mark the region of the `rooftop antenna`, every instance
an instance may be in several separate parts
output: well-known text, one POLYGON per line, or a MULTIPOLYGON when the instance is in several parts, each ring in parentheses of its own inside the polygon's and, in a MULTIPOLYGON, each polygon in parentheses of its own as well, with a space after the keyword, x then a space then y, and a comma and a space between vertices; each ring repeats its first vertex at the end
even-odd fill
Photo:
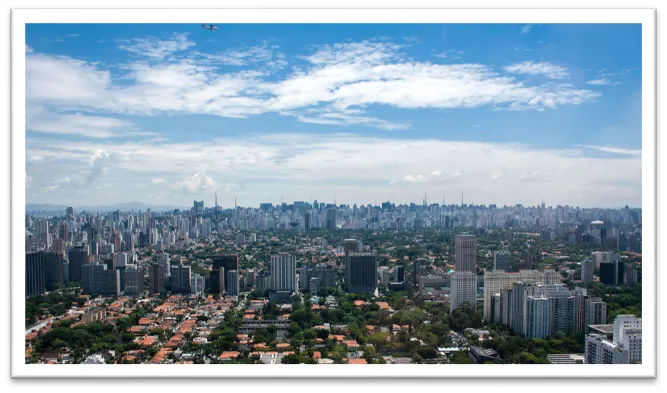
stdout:
POLYGON ((462 189, 461 196, 461 206, 463 206, 463 191, 462 189))
POLYGON ((237 200, 235 196, 235 210, 237 210, 237 200))

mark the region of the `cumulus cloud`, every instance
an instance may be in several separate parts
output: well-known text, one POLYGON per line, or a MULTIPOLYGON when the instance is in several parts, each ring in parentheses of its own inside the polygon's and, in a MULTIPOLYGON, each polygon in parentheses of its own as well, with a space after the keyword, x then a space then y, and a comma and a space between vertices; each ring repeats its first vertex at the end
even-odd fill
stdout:
POLYGON ((166 183, 166 180, 162 178, 154 178, 156 179, 152 179, 151 182, 153 184, 161 184, 166 183))
POLYGON ((568 77, 568 72, 566 68, 546 62, 541 62, 537 63, 532 61, 524 61, 526 62, 517 63, 504 67, 505 71, 510 73, 517 74, 542 75, 551 79, 563 79, 568 77))
POLYGON ((177 183, 176 188, 182 191, 187 192, 192 194, 199 193, 209 190, 213 190, 215 188, 216 184, 214 180, 204 172, 199 172, 185 178, 182 182, 177 183))
POLYGON ((90 169, 85 179, 85 185, 89 185, 101 177, 102 173, 109 158, 108 152, 104 149, 97 149, 89 159, 89 163, 90 169))
POLYGON ((440 176, 442 175, 442 170, 438 169, 438 170, 433 171, 430 176, 432 177, 437 176, 435 177, 440 176))
POLYGON ((94 138, 108 138, 124 134, 126 134, 125 130, 137 129, 132 122, 108 117, 92 116, 79 113, 69 114, 56 114, 34 108, 28 111, 26 129, 33 131, 47 133, 79 135, 94 138))

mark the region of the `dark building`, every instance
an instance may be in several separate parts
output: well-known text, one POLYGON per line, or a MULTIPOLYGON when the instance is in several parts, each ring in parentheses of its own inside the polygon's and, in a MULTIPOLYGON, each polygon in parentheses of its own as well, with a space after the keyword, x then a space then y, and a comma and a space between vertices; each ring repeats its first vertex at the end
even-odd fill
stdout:
POLYGON ((82 279, 82 267, 88 263, 88 250, 87 246, 77 245, 70 249, 68 253, 69 267, 69 282, 77 282, 81 283, 82 279))
POLYGON ((327 210, 326 219, 326 229, 335 229, 336 227, 336 218, 337 214, 335 208, 330 208, 327 210))
POLYGON ((470 353, 475 360, 479 363, 499 361, 499 355, 495 350, 491 349, 486 349, 474 346, 470 346, 470 353))
POLYGON ((171 292, 186 295, 190 293, 191 284, 190 280, 191 276, 191 266, 187 265, 178 264, 178 265, 170 265, 171 272, 170 276, 171 284, 171 292))
POLYGON ((164 271, 165 267, 159 263, 151 262, 149 269, 149 294, 158 293, 163 293, 166 291, 165 282, 165 275, 164 271))
POLYGON ((304 214, 304 229, 307 230, 311 229, 312 225, 312 218, 311 213, 307 212, 305 213, 304 214))
POLYGON ((26 253, 26 278, 25 285, 26 283, 25 291, 26 297, 31 296, 40 295, 45 293, 45 284, 44 253, 43 251, 26 253))
POLYGON ((395 282, 397 282, 402 283, 404 280, 404 266, 400 265, 398 265, 394 267, 395 271, 395 282))
POLYGON ((62 255, 53 251, 44 252, 44 283, 46 291, 54 289, 56 285, 60 284, 61 285, 65 282, 64 265, 64 259, 62 255))
POLYGON ((120 280, 119 271, 112 269, 107 269, 107 266, 99 263, 93 263, 91 264, 87 264, 82 267, 82 281, 83 293, 91 295, 109 295, 116 296, 120 294, 120 280))
POLYGON ((621 285, 625 283, 626 279, 626 267, 624 263, 619 261, 615 261, 611 262, 602 262, 599 267, 600 273, 600 283, 607 285, 621 285))
POLYGON ((210 279, 210 291, 213 293, 219 293, 224 291, 228 286, 228 279, 226 273, 232 270, 238 270, 238 255, 234 254, 235 255, 224 255, 212 256, 213 263, 210 279))
POLYGON ((350 293, 363 293, 374 294, 377 288, 377 254, 369 252, 353 252, 348 254, 347 258, 348 262, 345 267, 346 269, 347 291, 350 293))

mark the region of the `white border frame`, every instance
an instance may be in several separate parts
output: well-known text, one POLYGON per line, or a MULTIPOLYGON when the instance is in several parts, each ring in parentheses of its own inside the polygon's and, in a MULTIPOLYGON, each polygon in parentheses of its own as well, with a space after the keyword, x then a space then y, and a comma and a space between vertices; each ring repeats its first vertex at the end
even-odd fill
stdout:
POLYGON ((13 9, 11 15, 11 102, 12 106, 11 127, 11 234, 11 259, 14 265, 11 271, 11 356, 11 378, 102 378, 106 377, 151 378, 320 378, 335 377, 358 378, 581 378, 656 378, 656 260, 656 104, 656 14, 655 9, 355 9, 351 12, 346 9, 226 9, 13 9), (644 323, 643 365, 553 365, 545 366, 523 365, 368 365, 361 367, 346 365, 225 365, 25 365, 24 360, 24 294, 25 270, 18 268, 24 260, 24 238, 18 235, 24 233, 25 186, 25 95, 25 23, 194 23, 199 24, 203 20, 214 20, 220 24, 231 23, 642 23, 642 158, 643 256, 643 317, 648 323, 644 323))

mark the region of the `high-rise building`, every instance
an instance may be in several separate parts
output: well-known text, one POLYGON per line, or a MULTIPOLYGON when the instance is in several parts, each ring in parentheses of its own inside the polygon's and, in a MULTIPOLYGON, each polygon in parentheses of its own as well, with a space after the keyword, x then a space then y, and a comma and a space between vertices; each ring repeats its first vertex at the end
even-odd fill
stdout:
POLYGON ((346 277, 347 291, 350 293, 361 293, 374 294, 377 289, 377 255, 373 252, 349 252, 346 257, 347 261, 345 268, 346 272, 346 277))
POLYGON ((165 267, 161 263, 155 262, 151 262, 149 268, 149 294, 164 293, 166 289, 165 286, 166 281, 164 271, 165 267))
POLYGON ((334 207, 335 208, 330 208, 327 210, 326 217, 326 229, 332 230, 331 229, 336 229, 336 221, 337 217, 336 208, 334 207))
POLYGON ((396 265, 394 268, 394 281, 397 282, 403 282, 404 280, 404 267, 401 265, 396 265))
POLYGON ((628 329, 642 329, 642 319, 637 317, 633 315, 618 315, 613 323, 613 342, 623 342, 624 338, 625 331, 628 329))
POLYGON ((549 298, 544 295, 540 295, 536 296, 528 296, 526 300, 526 328, 525 337, 530 338, 544 338, 548 336, 550 331, 549 327, 550 323, 549 310, 550 312, 549 302, 549 298))
POLYGON ((82 278, 82 266, 88 263, 88 250, 87 246, 82 245, 78 245, 71 248, 68 253, 69 267, 69 282, 81 282, 82 278))
POLYGON ((476 237, 473 235, 457 235, 455 242, 455 254, 456 272, 472 272, 476 273, 476 237))
POLYGON ((584 313, 585 321, 585 326, 594 325, 606 324, 606 320, 607 310, 606 303, 600 298, 590 298, 585 300, 585 309, 584 313))
POLYGON ((30 296, 41 295, 45 293, 45 277, 44 254, 43 250, 38 252, 31 252, 26 254, 26 272, 25 291, 26 297, 30 296))
POLYGON ((617 259, 610 261, 604 261, 599 265, 600 273, 600 283, 607 285, 621 285, 625 283, 626 268, 624 263, 617 259))
POLYGON ((585 364, 629 364, 629 350, 621 345, 607 340, 604 336, 596 334, 589 334, 586 336, 585 347, 585 364))
POLYGON ((54 289, 56 285, 62 285, 65 281, 65 275, 63 270, 64 266, 64 262, 63 255, 54 251, 46 251, 44 254, 44 283, 46 291, 54 289))
POLYGON ((210 277, 210 291, 213 293, 220 293, 225 291, 228 287, 226 271, 234 270, 238 270, 238 255, 235 254, 231 255, 217 255, 212 257, 212 271, 210 277))
POLYGON ((233 296, 238 296, 239 292, 240 284, 239 280, 240 280, 239 272, 236 270, 230 270, 226 273, 228 285, 227 290, 228 295, 233 296))
POLYGON ((457 271, 450 276, 451 285, 450 302, 450 313, 456 309, 466 304, 470 307, 475 308, 476 306, 477 292, 477 277, 475 273, 468 271, 457 272, 457 271))
POLYGON ((594 273, 595 265, 594 261, 588 259, 581 262, 581 280, 585 282, 586 283, 592 282, 594 278, 594 273))
POLYGON ((494 251, 494 270, 498 270, 508 272, 510 271, 510 253, 504 249, 499 251, 494 251))
POLYGON ((135 264, 129 264, 125 266, 124 275, 124 294, 131 296, 140 296, 143 292, 144 285, 144 281, 143 270, 135 264))
POLYGON ((271 291, 290 292, 294 292, 296 289, 296 260, 295 256, 294 256, 284 252, 271 256, 271 291))
POLYGON ((554 285, 562 282, 562 277, 556 270, 548 269, 543 271, 529 270, 522 270, 517 273, 501 271, 486 272, 484 276, 484 319, 489 321, 491 317, 491 297, 496 294, 500 294, 502 290, 511 288, 514 283, 520 281, 530 281, 540 283, 546 285, 554 285))
POLYGON ((95 296, 96 295, 107 295, 118 296, 120 293, 120 274, 118 270, 108 269, 106 265, 95 263, 92 263, 82 266, 82 285, 84 293, 95 296))
POLYGON ((176 264, 178 265, 170 265, 171 272, 170 276, 171 284, 171 292, 185 295, 190 294, 191 290, 191 265, 176 264))

